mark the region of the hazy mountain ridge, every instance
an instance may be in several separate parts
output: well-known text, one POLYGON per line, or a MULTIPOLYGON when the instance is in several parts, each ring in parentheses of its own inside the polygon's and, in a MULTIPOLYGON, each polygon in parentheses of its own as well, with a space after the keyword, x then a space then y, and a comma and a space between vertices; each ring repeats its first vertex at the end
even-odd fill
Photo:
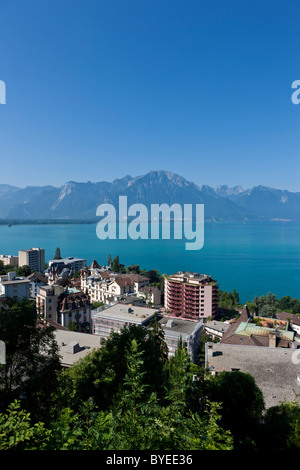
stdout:
POLYGON ((173 203, 186 204, 205 204, 205 219, 228 220, 259 219, 268 220, 273 219, 300 220, 300 193, 260 186, 247 189, 237 186, 231 188, 225 185, 221 185, 214 188, 207 185, 199 186, 172 172, 159 170, 135 177, 127 176, 110 182, 102 181, 94 183, 89 181, 85 183, 72 181, 67 182, 59 188, 52 186, 29 186, 23 189, 0 183, 0 219, 96 219, 96 210, 99 204, 108 202, 118 207, 118 199, 121 194, 128 197, 128 205, 139 202, 150 208, 151 204, 173 203))

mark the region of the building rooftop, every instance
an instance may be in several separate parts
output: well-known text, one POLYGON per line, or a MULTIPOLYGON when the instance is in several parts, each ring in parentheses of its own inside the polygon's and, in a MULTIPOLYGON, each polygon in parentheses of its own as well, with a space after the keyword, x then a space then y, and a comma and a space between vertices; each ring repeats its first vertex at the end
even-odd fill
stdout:
POLYGON ((171 278, 176 278, 179 280, 186 280, 195 279, 200 280, 211 279, 211 276, 206 274, 200 274, 195 272, 185 271, 180 271, 178 272, 173 274, 168 277, 171 278))
POLYGON ((68 367, 72 365, 79 360, 83 358, 88 354, 94 349, 100 348, 100 341, 99 336, 83 333, 75 332, 65 329, 59 328, 55 330, 55 338, 57 342, 59 349, 59 353, 61 357, 61 364, 66 367, 68 367))
POLYGON ((67 258, 59 259, 54 259, 49 261, 49 264, 55 263, 62 264, 70 264, 78 261, 82 261, 86 262, 86 259, 84 259, 73 257, 65 257, 67 258))
POLYGON ((193 334, 203 323, 200 321, 179 318, 177 317, 165 316, 159 319, 159 323, 163 328, 166 335, 175 337, 182 336, 183 340, 187 336, 193 334))
POLYGON ((0 283, 3 285, 20 284, 28 283, 29 284, 30 282, 31 281, 26 278, 16 278, 12 280, 7 280, 7 279, 2 281, 0 278, 0 283))
MULTIPOLYGON (((278 405, 282 401, 291 401, 296 398, 295 393, 300 393, 300 360, 297 365, 295 359, 295 354, 300 355, 299 349, 273 348, 268 348, 259 346, 216 343, 210 342, 206 344, 206 366, 217 373, 223 371, 239 370, 252 375, 256 383, 263 393, 266 407, 278 405)), ((299 396, 298 401, 300 405, 299 396)))
POLYGON ((221 321, 213 320, 214 321, 209 321, 205 323, 205 328, 209 328, 224 334, 229 329, 230 325, 231 324, 227 323, 221 321))
MULTIPOLYGON (((263 346, 267 347, 270 346, 270 333, 276 334, 276 343, 277 347, 282 347, 286 348, 291 347, 295 336, 295 331, 289 331, 287 323, 275 327, 273 319, 260 319, 265 321, 265 323, 269 325, 268 327, 264 326, 259 326, 252 322, 252 318, 246 305, 244 307, 240 316, 237 320, 233 320, 221 340, 222 343, 233 344, 238 344, 258 346, 263 346), (272 320, 273 324, 271 326, 272 320)), ((260 320, 259 316, 254 318, 256 318, 260 320)))
POLYGON ((141 324, 153 317, 155 313, 159 313, 159 309, 151 308, 140 306, 127 306, 123 304, 118 303, 103 309, 99 308, 92 311, 92 317, 97 318, 97 317, 115 319, 126 322, 135 323, 141 324))

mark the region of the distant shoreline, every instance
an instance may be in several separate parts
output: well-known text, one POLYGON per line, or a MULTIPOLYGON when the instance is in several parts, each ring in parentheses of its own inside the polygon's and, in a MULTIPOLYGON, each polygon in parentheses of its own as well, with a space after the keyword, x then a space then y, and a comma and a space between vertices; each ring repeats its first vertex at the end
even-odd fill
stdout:
MULTIPOLYGON (((99 219, 25 219, 0 219, 0 225, 6 225, 10 226, 17 225, 74 225, 91 224, 95 224, 99 222, 99 219)), ((241 223, 266 222, 270 222, 299 223, 300 221, 298 220, 274 218, 266 219, 252 219, 247 219, 211 219, 205 219, 205 223, 214 223, 218 224, 227 223, 241 223)), ((147 221, 151 223, 151 220, 147 221)))

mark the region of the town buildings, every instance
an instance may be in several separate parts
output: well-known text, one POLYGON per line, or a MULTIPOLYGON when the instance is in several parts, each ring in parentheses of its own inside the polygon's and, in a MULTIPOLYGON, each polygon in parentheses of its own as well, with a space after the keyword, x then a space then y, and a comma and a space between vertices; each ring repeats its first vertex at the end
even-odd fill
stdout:
POLYGON ((212 277, 205 274, 201 274, 190 272, 178 272, 178 273, 165 277, 164 286, 164 305, 167 311, 176 316, 180 316, 194 319, 201 318, 206 321, 208 317, 213 318, 217 312, 217 306, 218 284, 212 277))
POLYGON ((0 262, 1 260, 4 266, 9 266, 18 267, 18 256, 8 255, 0 255, 0 262))
POLYGON ((263 318, 250 315, 247 307, 245 305, 239 318, 231 322, 230 326, 222 337, 221 340, 222 343, 255 346, 286 348, 295 348, 300 344, 294 330, 290 328, 289 322, 282 320, 267 318, 263 318))
POLYGON ((162 311, 158 308, 139 306, 130 306, 122 304, 117 304, 107 307, 100 307, 92 311, 92 332, 102 338, 107 339, 112 331, 116 332, 120 332, 125 325, 132 325, 149 326, 150 321, 157 315, 157 319, 158 323, 162 328, 164 332, 164 339, 167 345, 169 356, 173 356, 178 347, 179 341, 185 346, 192 360, 195 360, 197 356, 199 340, 203 323, 202 321, 198 321, 168 316, 165 316, 162 311))
POLYGON ((139 274, 125 274, 113 273, 109 271, 97 270, 93 270, 93 275, 91 269, 85 268, 81 273, 81 290, 89 295, 91 302, 103 302, 104 304, 113 305, 114 303, 124 301, 129 296, 134 295, 142 298, 146 300, 146 303, 152 303, 156 305, 160 305, 160 291, 149 287, 149 278, 148 278, 139 274))
POLYGON ((27 265, 30 269, 33 272, 38 271, 36 272, 41 272, 43 273, 45 269, 45 250, 40 248, 30 248, 32 249, 21 250, 19 251, 18 258, 18 265, 21 266, 27 265))

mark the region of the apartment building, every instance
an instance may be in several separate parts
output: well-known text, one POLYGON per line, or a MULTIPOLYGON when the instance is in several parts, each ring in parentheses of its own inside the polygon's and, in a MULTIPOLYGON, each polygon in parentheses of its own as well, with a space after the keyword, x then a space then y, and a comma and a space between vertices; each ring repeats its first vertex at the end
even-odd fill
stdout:
POLYGON ((203 325, 203 321, 199 320, 199 321, 175 317, 163 316, 159 319, 159 323, 163 329, 164 333, 164 339, 168 348, 168 357, 174 356, 177 349, 179 341, 181 340, 187 351, 192 361, 195 362, 198 357, 199 343, 203 325))
POLYGON ((173 315, 187 318, 202 319, 206 321, 208 317, 214 317, 217 312, 217 306, 218 284, 211 276, 204 274, 200 274, 192 272, 180 272, 166 277, 164 281, 164 303, 165 309, 173 315))
POLYGON ((4 266, 8 266, 18 267, 18 256, 8 255, 0 255, 0 262, 1 260, 4 266))
POLYGON ((146 326, 149 322, 159 310, 154 308, 150 308, 137 306, 131 306, 131 307, 121 304, 117 304, 104 308, 99 308, 92 311, 92 333, 106 339, 108 338, 112 330, 115 332, 120 332, 125 325, 132 324, 142 326, 146 326))
POLYGON ((66 257, 68 258, 51 260, 49 262, 49 269, 53 264, 57 270, 58 274, 59 273, 65 268, 67 268, 74 273, 74 272, 79 271, 86 267, 86 259, 84 259, 73 257, 66 257))
POLYGON ((47 322, 51 321, 59 324, 67 329, 70 322, 74 323, 78 328, 79 331, 86 331, 90 329, 91 315, 91 311, 90 302, 88 296, 79 290, 72 288, 65 289, 63 286, 55 285, 41 286, 36 297, 36 308, 42 319, 47 322))
POLYGON ((45 322, 51 321, 58 322, 57 316, 58 296, 63 292, 64 288, 58 285, 46 285, 40 287, 38 292, 36 294, 36 309, 42 320, 47 321, 45 322))
POLYGON ((23 277, 16 277, 16 272, 12 271, 7 273, 7 275, 0 275, 0 296, 11 298, 16 298, 20 300, 23 299, 30 299, 30 282, 27 278, 23 277))
POLYGON ((43 273, 45 270, 45 249, 37 248, 30 248, 32 249, 21 250, 19 251, 18 256, 18 262, 19 266, 20 266, 28 265, 32 272, 39 272, 43 273))
POLYGON ((134 305, 130 306, 119 303, 109 307, 101 307, 92 311, 92 333, 101 337, 107 339, 112 331, 116 332, 120 332, 125 325, 137 325, 146 327, 153 318, 157 314, 158 321, 164 332, 164 338, 168 348, 168 357, 174 356, 178 346, 180 339, 186 348, 193 362, 197 358, 199 341, 203 322, 166 316, 163 316, 159 308, 152 308, 134 305))
POLYGON ((91 307, 89 297, 83 292, 75 288, 68 288, 61 293, 58 297, 57 302, 58 302, 57 309, 57 319, 58 323, 64 327, 68 328, 70 321, 76 326, 78 331, 83 331, 87 332, 90 331, 91 321, 91 307))

